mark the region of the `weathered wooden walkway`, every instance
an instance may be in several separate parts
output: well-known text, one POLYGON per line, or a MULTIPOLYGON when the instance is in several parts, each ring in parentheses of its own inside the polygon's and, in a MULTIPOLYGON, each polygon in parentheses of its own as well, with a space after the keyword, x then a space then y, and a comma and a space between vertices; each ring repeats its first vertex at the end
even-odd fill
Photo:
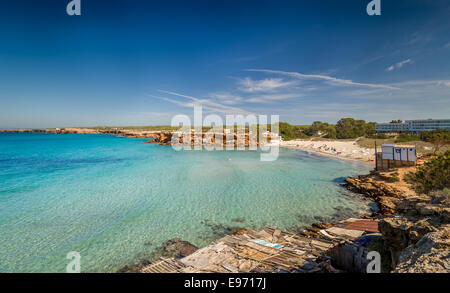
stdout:
POLYGON ((267 227, 260 231, 247 230, 243 233, 235 235, 228 235, 182 259, 162 259, 152 264, 142 268, 141 272, 147 273, 204 272, 270 272, 285 271, 289 272, 296 271, 310 271, 318 269, 317 257, 337 243, 332 241, 321 239, 316 239, 303 237, 271 227, 267 227))
POLYGON ((375 230, 376 221, 350 219, 334 227, 322 230, 318 234, 319 238, 310 238, 301 236, 272 227, 265 227, 260 231, 244 229, 235 234, 226 236, 201 249, 196 251, 190 255, 180 259, 163 259, 142 268, 139 272, 148 273, 239 273, 290 272, 313 272, 322 271, 328 263, 325 253, 334 247, 347 241, 352 240, 366 233, 375 230), (353 227, 357 229, 347 229, 353 227))

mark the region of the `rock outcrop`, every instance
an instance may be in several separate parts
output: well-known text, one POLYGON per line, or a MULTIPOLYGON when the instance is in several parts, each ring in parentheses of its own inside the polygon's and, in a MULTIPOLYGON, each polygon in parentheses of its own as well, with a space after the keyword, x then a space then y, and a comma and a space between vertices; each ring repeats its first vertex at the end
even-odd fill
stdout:
POLYGON ((410 221, 404 217, 396 217, 394 218, 385 218, 379 222, 379 229, 382 234, 385 244, 390 248, 392 259, 392 267, 396 268, 401 261, 401 256, 404 252, 406 250, 420 242, 423 237, 429 233, 434 233, 442 228, 430 218, 425 218, 415 222, 410 221))
POLYGON ((161 145, 171 145, 172 133, 170 132, 161 132, 157 134, 156 133, 153 137, 152 136, 153 140, 146 141, 143 143, 157 143, 161 145))
POLYGON ((406 219, 404 218, 387 218, 379 221, 379 229, 383 236, 386 244, 391 250, 396 252, 405 249, 409 244, 409 233, 411 228, 414 224, 406 219))
POLYGON ((400 253, 399 258, 399 262, 394 272, 399 273, 448 273, 450 270, 450 225, 445 225, 439 228, 441 229, 435 232, 431 232, 422 237, 416 244, 409 247, 400 253))
POLYGON ((375 180, 375 178, 370 174, 368 175, 362 175, 354 178, 350 177, 346 179, 348 189, 358 193, 364 194, 371 198, 375 199, 379 197, 391 197, 398 198, 402 195, 401 191, 389 185, 382 181, 375 180))
POLYGON ((393 215, 395 212, 395 208, 397 204, 399 204, 401 198, 404 193, 400 190, 399 190, 380 180, 375 180, 373 174, 364 175, 352 178, 353 177, 346 178, 346 183, 347 189, 356 193, 359 193, 364 195, 377 203, 380 210, 378 214, 385 215, 393 215))

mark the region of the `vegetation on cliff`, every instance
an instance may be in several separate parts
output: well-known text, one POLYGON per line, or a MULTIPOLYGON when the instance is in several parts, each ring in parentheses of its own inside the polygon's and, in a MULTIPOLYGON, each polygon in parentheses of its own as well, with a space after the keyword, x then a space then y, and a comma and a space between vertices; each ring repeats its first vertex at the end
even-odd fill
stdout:
POLYGON ((363 120, 356 120, 352 118, 342 118, 337 122, 336 127, 336 137, 341 139, 350 138, 356 138, 364 136, 369 136, 375 134, 375 122, 369 122, 367 123, 363 120))
POLYGON ((419 193, 428 193, 435 190, 442 190, 446 188, 450 188, 450 149, 443 154, 439 154, 427 162, 422 166, 418 167, 416 172, 408 174, 407 181, 412 184, 415 190, 419 193))
POLYGON ((295 126, 285 122, 280 122, 279 124, 279 128, 280 134, 283 138, 285 140, 291 140, 301 138, 307 138, 308 136, 304 133, 305 127, 299 126, 295 126))
POLYGON ((432 153, 436 154, 443 146, 450 144, 450 132, 449 130, 439 129, 435 129, 437 130, 430 131, 426 131, 421 134, 421 139, 424 141, 432 143, 434 148, 434 152, 432 153))
POLYGON ((309 126, 291 125, 287 123, 280 123, 280 133, 285 140, 289 140, 301 138, 307 138, 316 135, 320 135, 326 138, 336 139, 343 139, 356 138, 364 136, 369 137, 375 134, 375 122, 366 122, 363 120, 356 120, 352 118, 342 118, 335 125, 319 121, 315 121, 309 126))

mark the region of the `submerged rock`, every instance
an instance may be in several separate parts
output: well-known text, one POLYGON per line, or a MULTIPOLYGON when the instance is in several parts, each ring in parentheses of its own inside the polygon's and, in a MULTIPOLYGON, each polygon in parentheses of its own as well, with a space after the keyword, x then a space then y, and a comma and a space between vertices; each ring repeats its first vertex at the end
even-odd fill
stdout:
POLYGON ((167 241, 163 243, 161 247, 162 251, 162 257, 164 257, 171 258, 169 257, 181 258, 189 255, 198 250, 198 248, 190 243, 179 238, 174 238, 172 239, 167 241))
POLYGON ((211 229, 214 237, 215 239, 218 238, 222 237, 226 235, 232 234, 241 229, 242 229, 242 227, 229 225, 227 224, 215 223, 208 219, 204 219, 201 223, 211 229))
MULTIPOLYGON (((198 248, 192 244, 179 238, 174 238, 162 243, 162 245, 158 247, 133 265, 127 265, 117 271, 119 273, 129 273, 140 272, 142 268, 151 264, 155 261, 162 257, 167 258, 181 258, 189 255, 195 252, 198 248)), ((143 245, 150 245, 154 244, 150 241, 143 245)))

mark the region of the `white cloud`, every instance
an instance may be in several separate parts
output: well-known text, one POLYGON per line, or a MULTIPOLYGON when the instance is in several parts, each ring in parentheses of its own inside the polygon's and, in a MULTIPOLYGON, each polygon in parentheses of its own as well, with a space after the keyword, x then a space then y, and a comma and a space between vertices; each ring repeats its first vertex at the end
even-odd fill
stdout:
POLYGON ((396 63, 392 65, 387 68, 386 67, 386 71, 393 71, 394 69, 398 69, 403 67, 403 66, 407 64, 411 64, 414 63, 411 59, 407 59, 396 63))
POLYGON ((260 72, 284 75, 300 79, 310 79, 323 80, 335 85, 358 86, 374 88, 395 89, 399 89, 388 85, 380 84, 362 83, 351 81, 353 80, 348 80, 336 78, 330 76, 324 75, 304 74, 296 72, 288 72, 276 70, 258 69, 248 69, 245 71, 260 72))
POLYGON ((246 99, 246 102, 255 103, 270 103, 289 99, 298 98, 304 96, 301 94, 274 94, 272 95, 260 95, 252 97, 246 99))
POLYGON ((240 90, 250 93, 257 92, 269 92, 288 87, 298 84, 298 81, 285 81, 280 78, 271 78, 260 80, 254 80, 248 77, 243 79, 239 79, 240 90))
POLYGON ((443 86, 450 87, 450 80, 411 80, 409 81, 408 81, 393 83, 394 86, 405 87, 403 86, 410 87, 420 87, 424 89, 432 88, 443 86))
POLYGON ((385 70, 390 71, 392 71, 396 68, 394 67, 396 66, 392 65, 390 66, 385 70))
MULTIPOLYGON (((266 114, 280 114, 283 121, 303 121, 308 124, 310 119, 329 121, 343 117, 353 117, 373 121, 389 121, 393 119, 420 118, 425 115, 431 117, 444 117, 449 105, 449 96, 450 80, 446 79, 424 80, 408 80, 400 82, 379 84, 361 83, 332 77, 324 74, 316 75, 270 70, 248 70, 261 72, 269 74, 266 79, 258 79, 254 76, 239 79, 250 81, 252 86, 264 87, 267 92, 251 91, 243 91, 240 82, 232 89, 210 93, 203 98, 198 98, 173 92, 160 90, 162 100, 184 107, 191 107, 195 104, 201 104, 205 112, 209 111, 221 114, 242 114, 246 115, 251 113, 266 114), (389 112, 391 108, 396 110, 393 112, 389 112), (279 87, 274 85, 284 84, 279 87), (283 78, 277 78, 280 74, 283 78), (373 111, 376 107, 377 111, 373 111)), ((402 62, 392 65, 401 67, 410 62, 402 62)))
POLYGON ((153 95, 147 95, 150 97, 156 98, 162 100, 178 105, 183 107, 187 107, 189 108, 194 106, 195 104, 196 103, 188 102, 184 102, 172 99, 166 97, 162 97, 153 95))
POLYGON ((243 100, 243 98, 242 97, 238 95, 234 95, 229 93, 223 92, 219 92, 221 93, 213 93, 209 95, 211 98, 215 99, 220 100, 221 103, 228 105, 234 105, 242 102, 243 100))

